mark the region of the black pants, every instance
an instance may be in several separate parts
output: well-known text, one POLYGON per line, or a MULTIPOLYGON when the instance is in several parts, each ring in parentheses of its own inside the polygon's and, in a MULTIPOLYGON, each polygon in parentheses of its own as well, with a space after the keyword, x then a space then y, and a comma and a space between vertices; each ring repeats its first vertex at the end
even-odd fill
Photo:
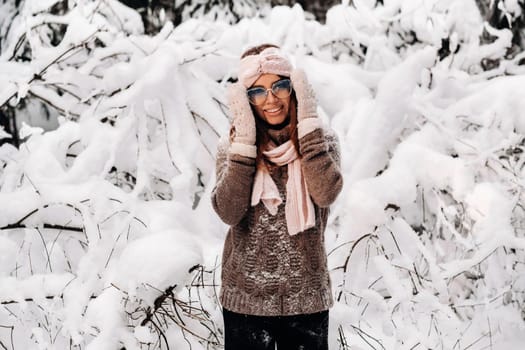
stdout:
POLYGON ((225 350, 275 350, 277 344, 277 350, 328 350, 328 311, 323 311, 318 313, 289 316, 257 316, 241 314, 223 309, 224 324, 225 330, 225 350))

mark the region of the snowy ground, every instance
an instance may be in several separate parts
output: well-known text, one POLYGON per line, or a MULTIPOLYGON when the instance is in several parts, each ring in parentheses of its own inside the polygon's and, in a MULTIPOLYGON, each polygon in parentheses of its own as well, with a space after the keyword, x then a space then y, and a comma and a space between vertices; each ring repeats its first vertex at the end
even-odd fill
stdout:
POLYGON ((374 7, 375 1, 363 0, 331 8, 325 26, 308 18, 299 7, 275 7, 263 18, 245 19, 234 25, 211 18, 192 19, 175 28, 167 24, 156 37, 141 36, 140 16, 115 1, 79 2, 65 16, 51 16, 41 11, 55 1, 28 1, 0 57, 0 103, 27 101, 21 117, 30 122, 42 111, 42 101, 54 106, 59 126, 46 132, 32 124, 20 130, 26 141, 18 150, 6 144, 0 148, 0 345, 2 349, 190 349, 220 349, 222 320, 217 298, 221 247, 227 227, 214 214, 208 197, 214 184, 214 153, 219 137, 226 134, 229 126, 224 92, 244 48, 266 42, 278 43, 298 67, 305 69, 317 93, 322 119, 337 132, 341 143, 345 188, 332 209, 326 237, 336 306, 331 310, 330 349, 522 349, 525 345, 525 153, 525 65, 519 65, 525 54, 504 58, 511 41, 510 31, 488 28, 495 40, 481 45, 479 38, 484 26, 473 0, 384 0, 385 6, 374 7), (26 63, 8 59, 17 51, 18 37, 25 34, 34 58, 26 63), (45 22, 68 24, 61 44, 50 46, 45 22), (483 71, 482 60, 501 60, 495 69, 483 71), (443 37, 449 39, 451 55, 440 55, 443 37))

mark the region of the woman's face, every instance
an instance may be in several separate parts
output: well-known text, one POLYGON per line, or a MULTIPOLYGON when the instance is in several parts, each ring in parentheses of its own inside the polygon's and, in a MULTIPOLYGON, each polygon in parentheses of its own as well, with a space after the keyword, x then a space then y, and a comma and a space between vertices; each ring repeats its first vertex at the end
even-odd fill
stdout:
POLYGON ((261 87, 268 90, 268 94, 266 100, 261 105, 255 105, 255 109, 259 118, 261 118, 271 125, 277 125, 285 121, 288 116, 289 112, 291 97, 289 96, 282 98, 278 98, 271 92, 272 84, 282 79, 280 76, 273 74, 262 74, 255 82, 251 88, 256 87, 261 87))

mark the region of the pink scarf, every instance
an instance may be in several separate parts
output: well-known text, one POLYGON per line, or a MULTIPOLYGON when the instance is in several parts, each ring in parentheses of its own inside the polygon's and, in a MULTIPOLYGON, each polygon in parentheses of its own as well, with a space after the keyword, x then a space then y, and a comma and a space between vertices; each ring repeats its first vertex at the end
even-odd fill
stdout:
MULTIPOLYGON (((315 214, 314 207, 309 194, 303 174, 300 160, 291 139, 281 145, 263 153, 268 159, 279 166, 288 165, 288 180, 286 186, 286 193, 285 215, 289 234, 294 235, 314 226, 315 224, 315 214)), ((255 207, 261 200, 272 216, 275 215, 278 207, 282 202, 278 189, 271 176, 266 166, 259 166, 256 172, 252 194, 251 205, 255 207)))

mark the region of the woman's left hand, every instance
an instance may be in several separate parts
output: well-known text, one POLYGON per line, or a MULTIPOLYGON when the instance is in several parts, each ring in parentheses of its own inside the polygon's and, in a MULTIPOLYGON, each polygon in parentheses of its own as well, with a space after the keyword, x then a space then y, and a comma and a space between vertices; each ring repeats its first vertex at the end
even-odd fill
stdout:
POLYGON ((297 114, 299 122, 305 119, 310 118, 317 118, 317 103, 316 99, 315 94, 312 87, 308 81, 304 70, 300 69, 294 69, 291 74, 290 79, 292 82, 293 88, 295 91, 297 99, 297 114))

